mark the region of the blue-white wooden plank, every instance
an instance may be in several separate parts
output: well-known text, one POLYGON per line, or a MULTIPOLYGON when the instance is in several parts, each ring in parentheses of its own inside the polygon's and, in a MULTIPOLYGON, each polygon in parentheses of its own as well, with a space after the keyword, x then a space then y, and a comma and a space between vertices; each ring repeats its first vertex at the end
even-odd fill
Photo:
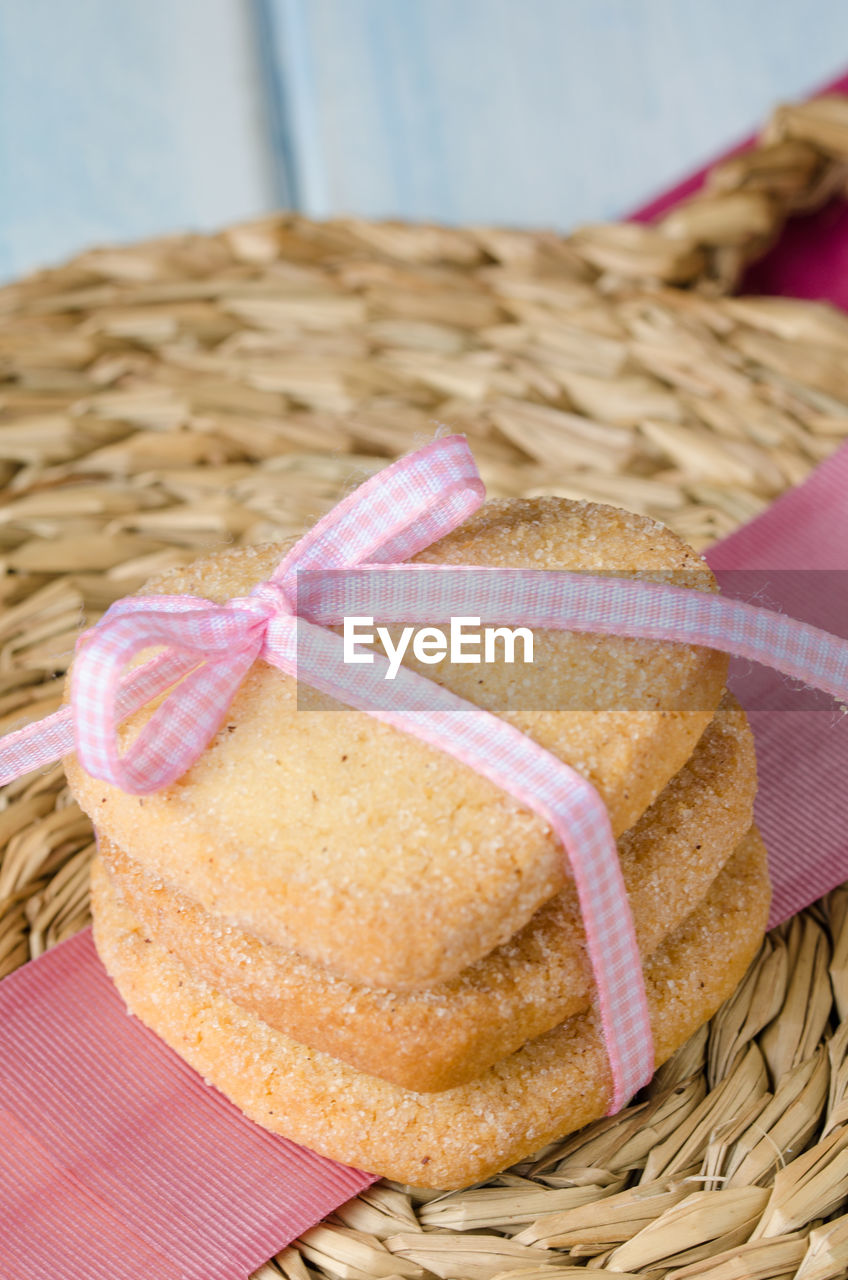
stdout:
POLYGON ((848 66, 848 3, 844 0, 256 0, 264 12, 288 129, 297 190, 305 211, 319 216, 344 210, 366 215, 567 227, 582 220, 617 216, 759 124, 776 100, 803 94, 848 66))
POLYGON ((0 278, 8 277, 100 241, 127 240, 169 230, 208 227, 268 209, 275 195, 252 10, 248 0, 0 0, 0 278))

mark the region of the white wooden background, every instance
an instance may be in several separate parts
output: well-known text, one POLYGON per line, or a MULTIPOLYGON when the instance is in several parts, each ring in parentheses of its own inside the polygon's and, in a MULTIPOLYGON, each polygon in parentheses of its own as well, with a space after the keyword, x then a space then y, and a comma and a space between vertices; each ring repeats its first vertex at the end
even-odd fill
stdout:
POLYGON ((0 277, 11 276, 103 240, 127 240, 172 229, 205 228, 289 202, 316 216, 337 212, 568 227, 581 220, 617 216, 754 127, 776 100, 805 93, 848 67, 848 0, 0 0, 0 277))
POLYGON ((0 277, 9 277, 99 241, 132 239, 171 229, 212 226, 271 206, 276 198, 251 7, 245 0, 0 0, 0 277))
POLYGON ((575 221, 618 215, 757 125, 777 99, 807 92, 848 66, 848 0, 263 0, 271 19, 282 92, 289 81, 296 186, 305 208, 316 215, 342 209, 377 216, 394 213, 460 222, 484 221, 571 226, 575 221))

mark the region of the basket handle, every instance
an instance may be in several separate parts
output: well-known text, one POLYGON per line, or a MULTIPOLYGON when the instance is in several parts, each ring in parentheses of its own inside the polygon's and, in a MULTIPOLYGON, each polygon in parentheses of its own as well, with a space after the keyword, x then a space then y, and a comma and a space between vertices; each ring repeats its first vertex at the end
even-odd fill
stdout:
POLYGON ((611 283, 649 282, 687 287, 713 294, 731 293, 746 268, 776 243, 788 218, 818 209, 848 185, 848 96, 832 94, 805 102, 777 107, 755 146, 719 162, 710 172, 702 189, 652 224, 616 223, 581 227, 568 241, 587 265, 611 283))

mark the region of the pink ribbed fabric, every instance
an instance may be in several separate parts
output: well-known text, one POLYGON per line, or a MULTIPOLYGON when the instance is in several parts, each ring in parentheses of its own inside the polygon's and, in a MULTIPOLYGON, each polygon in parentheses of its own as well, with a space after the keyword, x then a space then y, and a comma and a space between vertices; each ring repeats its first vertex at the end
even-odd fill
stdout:
MULTIPOLYGON (((756 738, 760 784, 756 817, 768 848, 774 890, 771 924, 781 922, 848 877, 848 711, 832 707, 792 710, 783 679, 774 672, 731 660, 731 687, 748 710, 756 738)), ((757 570, 770 606, 845 634, 848 603, 848 447, 843 447, 835 456, 819 466, 805 484, 783 496, 761 516, 716 546, 707 557, 726 593, 745 583, 745 570, 757 570), (827 583, 818 581, 815 571, 845 571, 827 574, 827 583)))
POLYGON ((129 1014, 96 955, 89 930, 12 974, 0 986, 0 1276, 5 1280, 36 1280, 55 1274, 78 1280, 242 1280, 281 1247, 373 1181, 373 1176, 341 1166, 256 1127, 129 1014))

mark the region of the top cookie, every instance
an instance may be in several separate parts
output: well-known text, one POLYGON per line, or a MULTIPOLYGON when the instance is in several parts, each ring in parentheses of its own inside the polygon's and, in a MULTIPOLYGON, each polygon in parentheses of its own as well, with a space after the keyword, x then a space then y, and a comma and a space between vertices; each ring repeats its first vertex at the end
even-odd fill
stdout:
MULTIPOLYGON (((66 762, 71 789, 97 826, 140 863, 195 898, 208 912, 227 918, 260 938, 290 948, 353 982, 405 991, 446 981, 519 931, 540 905, 562 889, 567 873, 563 851, 541 819, 454 758, 349 708, 299 710, 295 682, 267 664, 257 662, 237 693, 221 731, 202 757, 179 782, 149 797, 130 796, 85 774, 74 757, 66 762)), ((724 656, 701 648, 602 636, 537 632, 533 666, 485 668, 450 668, 438 677, 468 699, 502 713, 517 669, 526 685, 528 708, 502 714, 589 779, 606 802, 616 836, 631 826, 688 758, 719 702, 727 670, 724 656), (577 709, 581 689, 592 689, 602 710, 577 709)), ((584 570, 673 581, 697 589, 715 589, 702 559, 662 525, 617 509, 553 498, 490 502, 458 530, 417 557, 419 561, 519 568, 584 570)), ((153 580, 145 594, 200 594, 217 602, 243 595, 272 572, 285 547, 235 549, 153 580)), ((124 733, 135 734, 149 713, 145 710, 127 722, 124 733)))

